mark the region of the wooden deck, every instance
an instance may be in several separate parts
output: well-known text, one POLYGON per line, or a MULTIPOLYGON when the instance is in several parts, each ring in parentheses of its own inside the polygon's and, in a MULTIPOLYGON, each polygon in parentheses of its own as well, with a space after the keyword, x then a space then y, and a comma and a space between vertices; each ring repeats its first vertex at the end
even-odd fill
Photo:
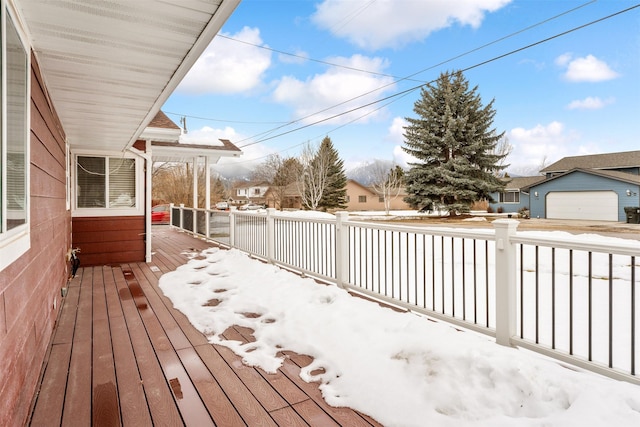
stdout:
MULTIPOLYGON (((369 417, 347 408, 334 408, 325 403, 315 383, 306 383, 299 377, 300 367, 312 362, 310 357, 291 353, 277 373, 271 374, 243 364, 240 358, 227 348, 210 344, 164 296, 157 286, 159 276, 188 261, 187 252, 199 251, 212 245, 165 227, 154 228, 153 241, 154 251, 153 262, 81 268, 77 276, 71 281, 44 365, 39 392, 35 395, 30 426, 137 426, 319 426, 376 426, 381 425, 369 417)), ((226 338, 252 341, 251 331, 236 327, 225 332, 226 338)))

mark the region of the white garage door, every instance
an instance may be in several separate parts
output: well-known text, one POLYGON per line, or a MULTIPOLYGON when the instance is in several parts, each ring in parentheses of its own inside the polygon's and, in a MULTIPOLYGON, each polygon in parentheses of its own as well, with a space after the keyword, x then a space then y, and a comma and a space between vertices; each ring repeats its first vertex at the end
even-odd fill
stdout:
POLYGON ((550 219, 576 219, 591 220, 618 221, 618 195, 612 191, 585 191, 581 192, 551 192, 546 195, 546 204, 547 210, 546 217, 550 219))

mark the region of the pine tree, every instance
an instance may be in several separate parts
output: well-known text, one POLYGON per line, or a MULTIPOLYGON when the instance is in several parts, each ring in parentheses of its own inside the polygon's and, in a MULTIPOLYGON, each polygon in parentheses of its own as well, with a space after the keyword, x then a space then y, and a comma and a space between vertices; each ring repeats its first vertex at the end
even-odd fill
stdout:
POLYGON ((471 90, 461 71, 449 73, 442 73, 434 84, 421 89, 421 97, 413 106, 418 118, 406 118, 409 124, 405 129, 403 150, 415 158, 415 162, 409 163, 410 168, 406 176, 407 194, 406 201, 416 208, 433 207, 445 210, 452 214, 468 212, 473 202, 484 199, 492 201, 490 193, 504 190, 504 185, 495 172, 508 167, 500 162, 507 154, 497 154, 495 148, 505 133, 498 134, 491 128, 495 114, 493 107, 494 99, 484 108, 476 86, 471 90))
POLYGON ((329 137, 325 137, 318 148, 317 158, 323 158, 326 165, 327 178, 326 185, 319 203, 317 207, 326 211, 328 209, 342 209, 346 207, 346 188, 347 178, 344 169, 343 162, 339 157, 329 137))

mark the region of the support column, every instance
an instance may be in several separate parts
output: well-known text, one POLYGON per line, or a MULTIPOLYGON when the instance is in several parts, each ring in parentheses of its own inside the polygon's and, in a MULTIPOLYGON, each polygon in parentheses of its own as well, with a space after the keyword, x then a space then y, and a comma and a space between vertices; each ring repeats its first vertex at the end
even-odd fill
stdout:
POLYGON ((511 346, 511 339, 516 333, 517 311, 516 279, 517 275, 516 268, 516 250, 515 245, 509 240, 515 233, 519 222, 512 219, 499 219, 492 222, 495 229, 495 279, 496 329, 496 342, 501 345, 507 346, 511 346))

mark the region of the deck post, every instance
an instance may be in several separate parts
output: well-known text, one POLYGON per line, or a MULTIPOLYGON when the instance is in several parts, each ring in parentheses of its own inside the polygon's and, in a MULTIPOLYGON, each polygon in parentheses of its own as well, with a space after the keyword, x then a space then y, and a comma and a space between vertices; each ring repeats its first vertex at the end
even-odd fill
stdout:
POLYGON ((205 156, 205 235, 208 240, 210 237, 210 227, 211 193, 211 178, 210 161, 209 156, 205 156))
POLYGON ((267 248, 267 261, 270 263, 274 263, 275 257, 275 220, 274 215, 277 209, 273 208, 267 208, 267 228, 266 232, 267 248))
POLYGON ((510 239, 515 233, 519 222, 512 219, 499 219, 492 222, 495 230, 495 294, 496 314, 496 342, 501 345, 507 346, 511 346, 511 338, 516 334, 516 324, 517 316, 516 308, 517 304, 516 287, 516 250, 515 245, 511 243, 510 239))
POLYGON ((349 271, 349 242, 348 227, 343 223, 348 220, 349 216, 348 212, 336 212, 336 235, 335 240, 336 244, 335 251, 335 266, 336 282, 339 287, 344 288, 346 283, 348 283, 349 271))
POLYGON ((229 245, 231 248, 235 248, 235 219, 236 207, 230 207, 229 214, 229 245))

